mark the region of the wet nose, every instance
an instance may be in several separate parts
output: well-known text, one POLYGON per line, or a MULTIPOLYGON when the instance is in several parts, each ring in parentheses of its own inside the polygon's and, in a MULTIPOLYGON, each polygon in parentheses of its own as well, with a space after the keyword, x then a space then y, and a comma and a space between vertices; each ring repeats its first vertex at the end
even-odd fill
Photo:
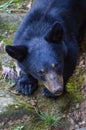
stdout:
POLYGON ((60 85, 55 92, 55 96, 56 94, 57 96, 62 94, 63 93, 63 89, 60 85))

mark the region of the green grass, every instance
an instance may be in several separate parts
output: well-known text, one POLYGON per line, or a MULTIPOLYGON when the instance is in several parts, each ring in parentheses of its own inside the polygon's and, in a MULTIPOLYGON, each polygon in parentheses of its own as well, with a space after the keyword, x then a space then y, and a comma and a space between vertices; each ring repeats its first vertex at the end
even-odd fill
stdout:
POLYGON ((41 111, 36 107, 34 107, 34 109, 36 113, 38 120, 42 122, 41 123, 45 124, 46 125, 51 127, 52 126, 57 126, 61 124, 62 115, 58 113, 55 115, 47 113, 45 113, 41 111))
POLYGON ((13 6, 14 2, 13 4, 14 0, 11 0, 7 2, 1 5, 0 4, 0 9, 5 9, 9 7, 9 6, 13 6))
POLYGON ((57 126, 61 124, 61 119, 62 119, 61 115, 56 115, 56 116, 48 114, 49 113, 42 113, 42 112, 38 115, 42 122, 49 126, 57 126))
POLYGON ((24 3, 24 0, 10 0, 6 1, 4 0, 4 2, 1 1, 0 4, 0 10, 8 13, 11 13, 11 10, 8 9, 11 7, 17 9, 19 9, 21 6, 23 1, 24 3))

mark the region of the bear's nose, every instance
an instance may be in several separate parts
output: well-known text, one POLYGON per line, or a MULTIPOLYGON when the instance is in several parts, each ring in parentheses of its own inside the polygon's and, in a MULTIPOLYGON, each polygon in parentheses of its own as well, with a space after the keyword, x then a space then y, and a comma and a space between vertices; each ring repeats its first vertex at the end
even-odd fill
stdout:
POLYGON ((63 92, 63 88, 60 86, 58 86, 58 87, 54 93, 57 97, 58 96, 62 94, 63 92))

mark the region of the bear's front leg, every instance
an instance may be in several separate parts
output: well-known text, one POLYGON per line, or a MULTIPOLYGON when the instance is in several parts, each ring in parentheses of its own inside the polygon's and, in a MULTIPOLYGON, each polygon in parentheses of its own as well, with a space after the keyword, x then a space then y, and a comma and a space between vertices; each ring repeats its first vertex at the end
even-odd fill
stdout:
POLYGON ((24 94, 22 95, 27 95, 28 96, 32 94, 38 87, 38 81, 35 79, 30 75, 24 74, 23 74, 18 78, 17 85, 17 90, 18 92, 24 94))

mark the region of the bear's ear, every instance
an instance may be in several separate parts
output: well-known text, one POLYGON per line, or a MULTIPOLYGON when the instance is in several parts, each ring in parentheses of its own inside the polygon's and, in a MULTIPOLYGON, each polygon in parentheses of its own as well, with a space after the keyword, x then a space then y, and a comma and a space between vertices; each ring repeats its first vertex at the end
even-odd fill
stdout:
POLYGON ((13 58, 21 62, 26 56, 28 52, 27 49, 27 47, 23 46, 18 45, 20 46, 13 46, 7 45, 5 49, 6 49, 6 51, 8 54, 9 55, 13 58))
POLYGON ((63 35, 63 29, 61 25, 61 24, 56 22, 49 31, 45 37, 45 41, 46 40, 51 43, 61 43, 61 42, 63 35))

